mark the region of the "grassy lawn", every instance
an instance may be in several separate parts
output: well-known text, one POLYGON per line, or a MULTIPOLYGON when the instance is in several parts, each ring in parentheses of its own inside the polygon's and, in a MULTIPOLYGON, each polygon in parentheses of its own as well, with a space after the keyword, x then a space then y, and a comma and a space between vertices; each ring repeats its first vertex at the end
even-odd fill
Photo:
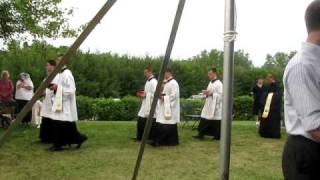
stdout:
MULTIPOLYGON (((138 144, 129 139, 135 135, 135 122, 80 122, 78 125, 81 131, 89 136, 89 141, 82 146, 80 150, 68 150, 61 152, 50 152, 46 150, 51 145, 45 145, 37 143, 38 129, 32 128, 19 127, 12 135, 0 150, 0 180, 6 180, 16 179, 27 180, 48 179, 52 180, 61 179, 70 179, 79 180, 83 179, 98 180, 130 180, 136 158, 138 148, 138 144)), ((201 180, 218 179, 219 169, 219 142, 208 138, 204 141, 193 140, 191 136, 196 134, 196 131, 192 131, 190 127, 186 127, 183 129, 179 128, 180 141, 180 145, 176 147, 167 147, 155 148, 147 146, 139 175, 139 179, 148 180, 201 180)), ((261 139, 256 133, 257 129, 254 122, 234 122, 233 126, 232 141, 232 149, 230 179, 237 180, 277 180, 282 179, 281 164, 281 157, 285 136, 280 140, 261 139)), ((0 133, 4 132, 0 129, 0 133)))

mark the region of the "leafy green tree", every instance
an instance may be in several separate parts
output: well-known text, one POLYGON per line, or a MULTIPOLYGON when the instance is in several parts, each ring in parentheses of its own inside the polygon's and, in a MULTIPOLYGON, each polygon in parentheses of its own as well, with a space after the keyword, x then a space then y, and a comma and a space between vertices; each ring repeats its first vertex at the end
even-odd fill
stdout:
POLYGON ((283 69, 285 68, 289 61, 296 53, 296 51, 292 51, 288 53, 278 52, 273 56, 269 54, 267 54, 266 59, 266 61, 263 67, 270 68, 275 68, 277 67, 283 69))
POLYGON ((0 0, 0 38, 6 42, 11 39, 17 39, 21 40, 31 35, 32 37, 37 38, 41 38, 46 37, 50 38, 65 37, 71 37, 76 35, 77 30, 70 27, 68 23, 68 17, 72 15, 73 11, 72 8, 62 8, 58 6, 62 0, 0 0))

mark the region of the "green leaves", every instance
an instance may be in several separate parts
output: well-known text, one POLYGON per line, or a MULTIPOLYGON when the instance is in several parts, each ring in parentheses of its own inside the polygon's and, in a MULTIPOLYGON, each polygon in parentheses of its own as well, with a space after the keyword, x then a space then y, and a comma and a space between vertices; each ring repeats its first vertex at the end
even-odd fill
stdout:
POLYGON ((68 37, 74 37, 77 33, 79 29, 74 29, 69 26, 68 21, 68 17, 72 15, 73 9, 64 8, 64 9, 58 6, 61 2, 61 0, 2 0, 0 3, 0 39, 2 39, 6 42, 13 39, 23 40, 30 36, 36 39, 45 37, 49 38, 68 37))

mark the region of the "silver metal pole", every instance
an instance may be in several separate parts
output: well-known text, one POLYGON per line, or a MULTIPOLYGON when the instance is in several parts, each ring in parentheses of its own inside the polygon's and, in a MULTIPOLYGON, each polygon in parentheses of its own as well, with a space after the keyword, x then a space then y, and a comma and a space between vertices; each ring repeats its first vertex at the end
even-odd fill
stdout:
POLYGON ((39 87, 35 93, 33 97, 23 108, 19 114, 18 114, 16 119, 4 133, 0 138, 0 147, 2 146, 4 142, 15 128, 22 120, 25 116, 31 109, 34 103, 41 97, 44 90, 48 87, 50 83, 54 78, 60 71, 70 58, 77 50, 83 42, 89 35, 92 31, 94 29, 104 16, 111 8, 117 0, 108 0, 99 11, 75 41, 62 58, 60 62, 56 67, 54 71, 49 75, 45 81, 41 83, 39 87))
POLYGON ((231 137, 232 114, 233 108, 232 110, 233 102, 233 88, 234 66, 234 43, 236 34, 235 29, 235 0, 225 0, 225 17, 224 52, 224 58, 223 81, 223 118, 221 126, 221 131, 220 154, 220 180, 228 180, 229 178, 230 155, 231 137))
POLYGON ((132 180, 136 180, 139 172, 139 170, 142 160, 147 139, 149 136, 152 124, 152 119, 154 115, 157 103, 160 96, 162 83, 164 79, 164 77, 165 71, 169 63, 172 49, 174 44, 175 39, 178 29, 183 10, 184 8, 185 0, 180 0, 178 6, 175 17, 171 32, 168 43, 166 51, 159 75, 158 80, 158 82, 154 96, 154 98, 151 105, 151 109, 146 123, 144 131, 139 150, 138 155, 135 166, 134 171, 132 176, 132 180))

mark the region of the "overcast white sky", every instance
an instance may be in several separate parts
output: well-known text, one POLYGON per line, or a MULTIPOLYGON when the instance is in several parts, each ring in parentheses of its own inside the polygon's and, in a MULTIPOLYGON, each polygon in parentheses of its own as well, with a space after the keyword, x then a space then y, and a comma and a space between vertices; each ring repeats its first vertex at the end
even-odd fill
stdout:
MULTIPOLYGON (((114 6, 80 48, 86 50, 105 52, 112 52, 140 56, 148 55, 155 56, 163 55, 165 51, 178 2, 178 0, 118 0, 114 6)), ((250 58, 257 67, 263 64, 267 53, 273 54, 278 51, 288 52, 292 50, 298 50, 301 44, 306 38, 306 34, 304 22, 304 12, 307 6, 312 0, 236 0, 238 16, 237 28, 238 36, 236 43, 236 49, 242 49, 250 54, 250 58)), ((203 50, 209 50, 214 48, 222 50, 223 46, 224 6, 224 0, 187 0, 172 54, 172 58, 187 58, 198 54, 203 50)), ((88 22, 107 0, 65 0, 62 6, 75 8, 74 16, 71 20, 71 24, 75 26, 88 22)), ((61 39, 50 42, 56 45, 71 45, 74 39, 61 39)))

